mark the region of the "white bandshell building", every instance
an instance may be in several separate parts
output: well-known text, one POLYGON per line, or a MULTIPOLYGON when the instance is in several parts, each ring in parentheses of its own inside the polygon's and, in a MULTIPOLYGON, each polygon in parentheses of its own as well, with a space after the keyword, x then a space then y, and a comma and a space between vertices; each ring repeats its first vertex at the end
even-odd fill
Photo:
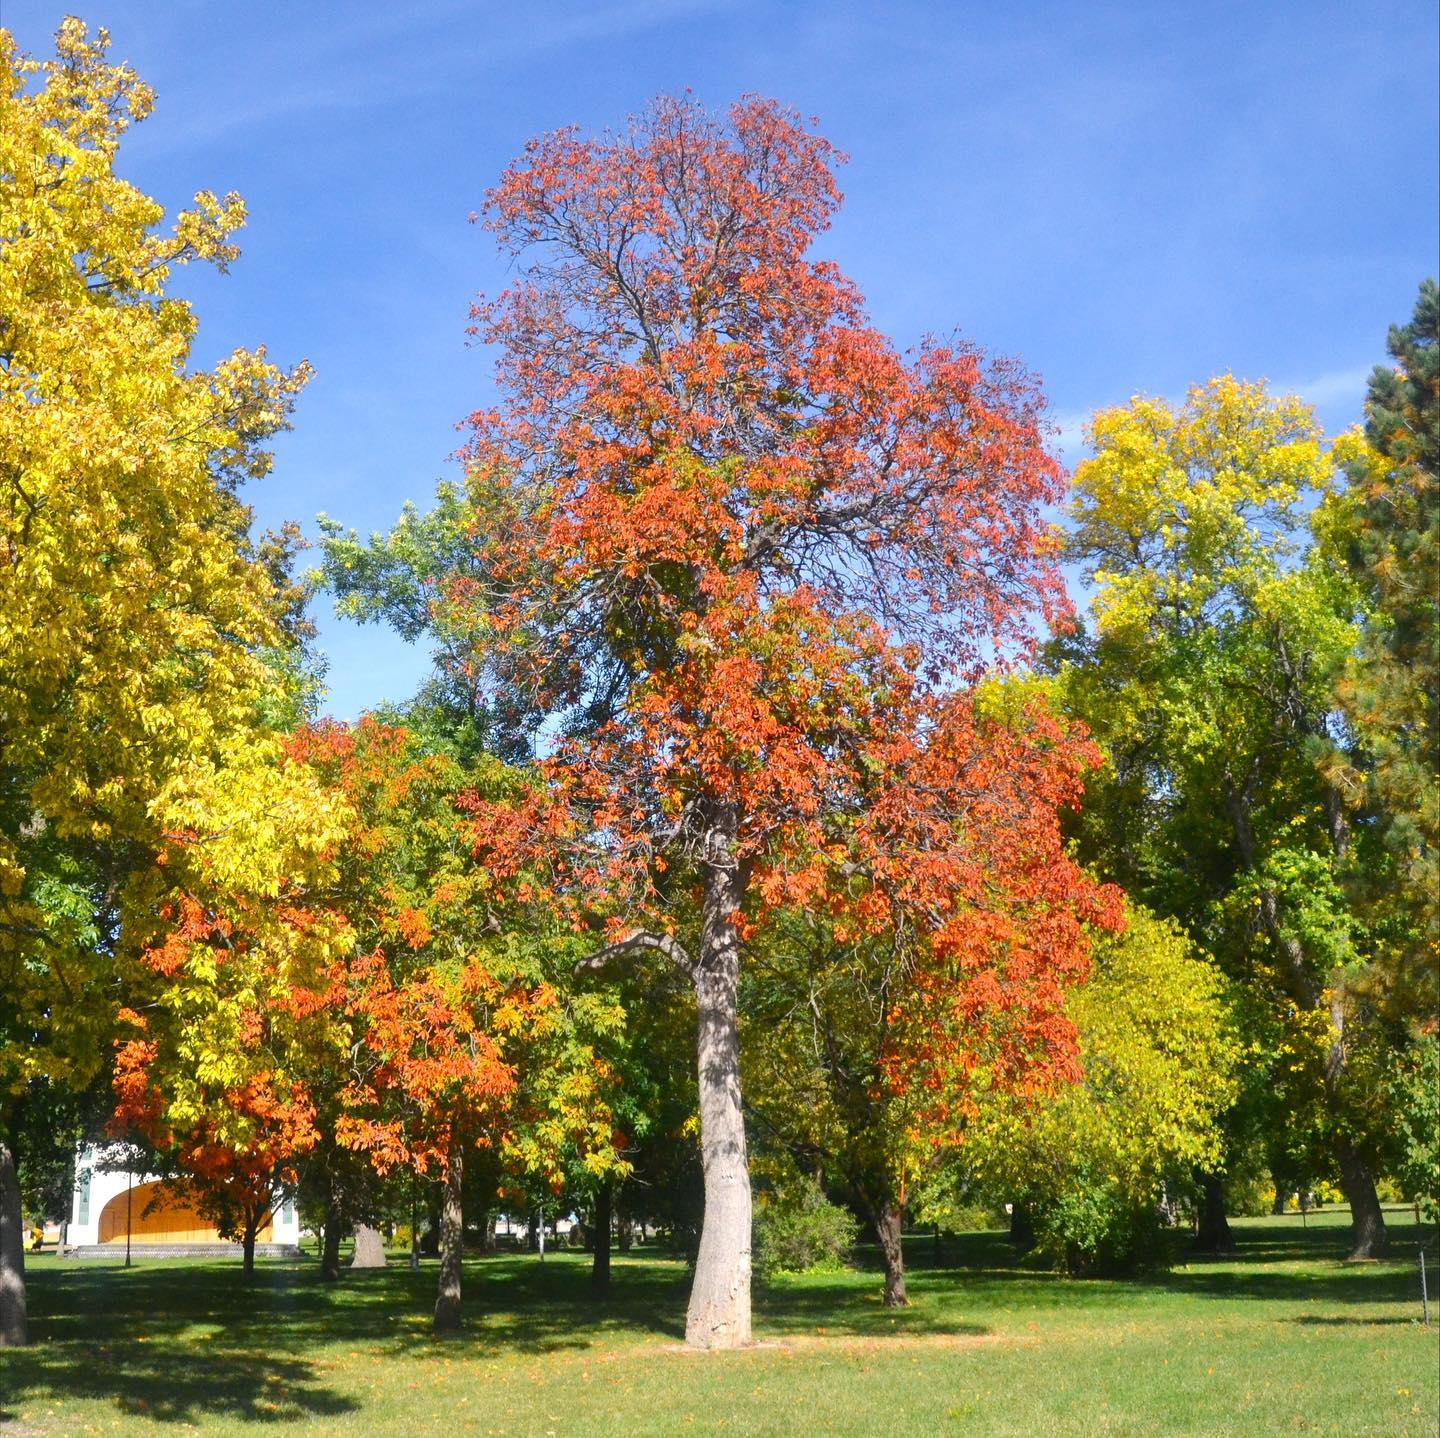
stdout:
MULTIPOLYGON (((155 1176, 110 1170, 99 1165, 100 1151, 92 1147, 80 1151, 70 1220, 65 1238, 67 1253, 79 1257, 113 1256, 128 1246, 133 1256, 167 1256, 239 1254, 240 1244, 222 1238, 210 1220, 198 1213, 182 1192, 163 1185, 155 1176)), ((293 1200, 282 1198, 257 1236, 257 1255, 293 1254, 298 1251, 300 1228, 293 1200)))

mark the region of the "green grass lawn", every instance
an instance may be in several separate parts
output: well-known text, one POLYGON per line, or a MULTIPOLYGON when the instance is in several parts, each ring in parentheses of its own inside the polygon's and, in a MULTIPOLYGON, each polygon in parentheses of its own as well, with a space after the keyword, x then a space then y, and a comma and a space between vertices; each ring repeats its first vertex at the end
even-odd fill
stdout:
POLYGON ((756 1291, 756 1349, 699 1357, 681 1349, 686 1269, 661 1259, 617 1256, 609 1303, 591 1303, 584 1255, 502 1257, 466 1263, 467 1333, 447 1344, 427 1335, 435 1266, 348 1275, 338 1288, 321 1285, 315 1260, 264 1262, 248 1287, 234 1264, 177 1261, 120 1266, 41 1257, 29 1267, 34 1347, 0 1354, 0 1436, 312 1433, 414 1438, 716 1434, 867 1438, 883 1435, 1086 1435, 1326 1435, 1433 1438, 1437 1430, 1440 1327, 1420 1327, 1415 1226, 1400 1212, 1390 1214, 1397 1261, 1346 1266, 1343 1215, 1240 1221, 1235 1261, 1193 1261, 1152 1282, 1076 1281, 1018 1266, 1000 1235, 972 1234, 950 1244, 951 1267, 929 1267, 931 1241, 913 1241, 912 1308, 891 1314, 880 1306, 878 1273, 861 1271, 788 1279, 756 1291))

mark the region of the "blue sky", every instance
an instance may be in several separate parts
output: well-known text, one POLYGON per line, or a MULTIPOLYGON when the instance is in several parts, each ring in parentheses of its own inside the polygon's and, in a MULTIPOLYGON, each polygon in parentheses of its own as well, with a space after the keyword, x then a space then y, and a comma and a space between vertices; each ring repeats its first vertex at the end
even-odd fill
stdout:
MULTIPOLYGON (((756 90, 818 117, 822 131, 852 157, 841 177, 847 204, 822 248, 862 284, 876 322, 903 344, 953 327, 1041 372, 1071 459, 1084 414, 1140 391, 1172 395, 1222 369, 1306 394, 1331 428, 1352 423, 1389 323, 1407 318, 1419 280, 1436 269, 1440 213, 1440 44, 1434 0, 1206 4, 862 3, 828 0, 592 0, 588 3, 260 3, 100 0, 83 18, 111 29, 114 57, 128 59, 159 92, 156 112, 121 149, 121 172, 172 207, 202 188, 240 190, 251 208, 243 255, 229 276, 186 278, 201 319, 199 360, 262 341, 283 364, 308 356, 318 370, 269 478, 249 494, 262 525, 325 512, 363 531, 389 526, 406 497, 425 502, 458 441, 453 422, 491 398, 488 357, 462 342, 466 308, 475 291, 498 289, 506 273, 467 215, 530 134, 563 124, 616 125, 656 94, 691 87, 711 106, 756 90)), ((335 715, 410 693, 427 662, 386 633, 337 621, 322 600, 317 607, 335 715)), ((0 0, 0 18, 30 52, 45 52, 65 5, 0 0)))

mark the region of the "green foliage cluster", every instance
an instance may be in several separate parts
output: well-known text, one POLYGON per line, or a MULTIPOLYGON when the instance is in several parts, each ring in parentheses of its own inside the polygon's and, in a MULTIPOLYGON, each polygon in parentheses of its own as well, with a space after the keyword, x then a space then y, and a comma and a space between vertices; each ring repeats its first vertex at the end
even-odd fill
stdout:
POLYGON ((828 1200, 818 1183, 805 1179, 789 1190, 764 1197, 757 1206, 754 1224, 755 1269, 763 1276, 844 1268, 858 1239, 859 1225, 849 1209, 828 1200))
POLYGON ((1422 284, 1411 321, 1390 329, 1388 348, 1395 365, 1376 367, 1368 387, 1364 445, 1354 444, 1345 452, 1348 488, 1329 503, 1319 526, 1323 547, 1346 568, 1363 596, 1367 621, 1338 681, 1337 696, 1355 745, 1354 763, 1346 778, 1377 839, 1367 871, 1354 875, 1387 952, 1390 983, 1434 1013, 1440 1001, 1440 715, 1440 288, 1429 279, 1422 284))
POLYGON ((1416 1203, 1431 1222, 1440 1223, 1440 1034, 1432 1033, 1393 1060, 1384 1094, 1390 1112, 1394 1147, 1394 1170, 1404 1197, 1416 1203))
POLYGON ((1364 427, 1328 445, 1308 405, 1225 375, 1193 390, 1180 407, 1144 397, 1094 417, 1093 455, 1076 469, 1069 547, 1096 586, 1087 624, 1053 644, 1044 667, 1059 705, 1090 728, 1107 754, 1074 829, 1084 859, 1157 913, 1172 917, 1233 986, 1232 1014, 1244 1043, 1233 1099, 1216 1117, 1224 1140, 1196 1171, 1241 1179, 1262 1160, 1286 1192, 1338 1179, 1356 1218, 1357 1254, 1382 1252, 1385 1234, 1376 1195, 1392 1130, 1384 1086, 1394 1060, 1440 1019, 1435 918, 1440 758, 1436 727, 1440 512, 1436 500, 1440 379, 1436 286, 1425 282, 1411 323, 1389 336, 1395 366, 1374 371, 1364 427))

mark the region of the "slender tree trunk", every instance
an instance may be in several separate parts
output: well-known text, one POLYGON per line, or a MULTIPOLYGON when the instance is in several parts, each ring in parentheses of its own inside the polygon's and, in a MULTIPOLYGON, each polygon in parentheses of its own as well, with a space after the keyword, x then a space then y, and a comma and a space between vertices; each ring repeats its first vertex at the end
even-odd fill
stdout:
POLYGON ((598 1187, 593 1215, 593 1254, 591 1284, 592 1292, 598 1297, 607 1297, 610 1289, 611 1230, 613 1199, 612 1183, 607 1179, 598 1187))
POLYGON ((1351 1255, 1352 1260, 1384 1258, 1388 1250, 1388 1235, 1373 1176, 1368 1162, 1351 1141, 1343 1138, 1336 1142, 1340 1168, 1341 1184, 1351 1211, 1353 1249, 1351 1255))
POLYGON ((386 1267, 387 1261, 383 1239, 379 1229, 365 1224, 357 1224, 355 1228, 355 1244, 351 1267, 359 1269, 373 1269, 386 1267))
POLYGON ((1197 1251, 1216 1254, 1233 1253, 1237 1247, 1226 1216, 1223 1179, 1219 1175, 1207 1174, 1201 1176, 1201 1201, 1194 1247, 1197 1251))
POLYGON ((897 1205, 888 1204, 874 1211, 873 1220, 879 1241, 885 1269, 884 1306, 888 1308, 908 1307, 902 1238, 902 1211, 897 1205))
POLYGON ((740 951, 736 920, 745 888, 735 855, 736 817, 730 809, 711 830, 704 891, 701 948, 694 974, 698 1014, 697 1054, 705 1202, 701 1237, 687 1316, 686 1345, 701 1349, 737 1348, 751 1340, 751 1192, 740 1090, 737 1003, 740 951))
POLYGON ((451 1336, 459 1333, 461 1325, 461 1269, 463 1250, 462 1188, 463 1180, 463 1149, 457 1141, 451 1146, 445 1182, 440 1230, 440 1269, 437 1301, 434 1314, 433 1331, 436 1336, 451 1336))
POLYGON ((1277 1189, 1275 1197, 1272 1204, 1272 1214, 1276 1216, 1281 1216, 1285 1214, 1287 1205, 1287 1195, 1277 1189))
POLYGON ((256 1238, 261 1216, 253 1214, 247 1214, 243 1233, 242 1270, 246 1280, 253 1279, 254 1274, 256 1238))
POLYGON ((340 1248, 342 1229, 339 1207, 332 1193, 327 1200, 323 1223, 323 1242, 321 1262, 321 1279, 325 1282, 337 1282, 340 1277, 340 1248))
POLYGON ((0 1135, 0 1346, 19 1346, 29 1343, 28 1330, 24 1262, 24 1236, 20 1194, 14 1152, 7 1140, 0 1135))
POLYGON ((497 1216, 494 1208, 487 1208, 482 1211, 481 1220, 479 1227, 481 1235, 481 1250, 486 1255, 494 1255, 497 1251, 496 1229, 497 1225, 497 1216))

